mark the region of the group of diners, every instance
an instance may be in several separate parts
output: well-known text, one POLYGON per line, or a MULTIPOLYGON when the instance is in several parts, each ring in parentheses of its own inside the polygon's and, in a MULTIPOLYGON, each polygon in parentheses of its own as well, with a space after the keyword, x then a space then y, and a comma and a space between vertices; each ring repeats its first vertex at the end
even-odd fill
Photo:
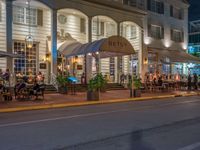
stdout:
POLYGON ((179 90, 183 89, 185 90, 189 90, 193 89, 194 90, 198 90, 199 84, 198 79, 199 81, 197 74, 190 75, 190 73, 188 76, 179 74, 173 74, 175 75, 169 74, 157 74, 159 73, 152 74, 146 73, 145 76, 144 84, 147 88, 152 89, 156 89, 156 87, 159 87, 161 89, 167 89, 167 91, 170 87, 173 91, 174 89, 179 90))

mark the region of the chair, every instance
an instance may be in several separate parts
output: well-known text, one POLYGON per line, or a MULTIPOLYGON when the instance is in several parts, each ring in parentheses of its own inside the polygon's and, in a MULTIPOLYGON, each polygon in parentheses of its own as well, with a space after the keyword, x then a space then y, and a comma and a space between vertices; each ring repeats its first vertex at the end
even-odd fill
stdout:
POLYGON ((38 90, 35 91, 37 92, 33 94, 37 97, 36 98, 37 100, 40 95, 43 99, 44 101, 44 93, 46 86, 45 88, 45 84, 41 84, 38 90))

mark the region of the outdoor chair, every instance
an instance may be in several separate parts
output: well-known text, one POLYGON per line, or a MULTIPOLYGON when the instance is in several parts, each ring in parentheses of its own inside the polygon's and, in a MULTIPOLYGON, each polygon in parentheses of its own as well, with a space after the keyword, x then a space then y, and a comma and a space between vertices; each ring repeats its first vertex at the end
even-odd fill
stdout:
POLYGON ((34 95, 36 98, 34 99, 38 99, 39 96, 41 96, 44 101, 44 94, 45 88, 45 84, 42 84, 40 85, 38 90, 34 91, 34 95))
POLYGON ((29 92, 26 88, 25 86, 24 88, 22 88, 19 90, 15 88, 14 91, 16 101, 17 100, 29 100, 30 98, 29 92))

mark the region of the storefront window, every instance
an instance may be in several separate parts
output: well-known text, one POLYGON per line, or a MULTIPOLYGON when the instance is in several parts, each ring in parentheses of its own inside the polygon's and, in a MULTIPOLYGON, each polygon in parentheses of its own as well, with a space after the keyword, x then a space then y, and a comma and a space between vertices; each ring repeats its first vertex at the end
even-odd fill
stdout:
POLYGON ((22 56, 21 58, 15 58, 14 61, 14 72, 17 73, 21 73, 25 75, 29 75, 31 74, 36 75, 36 59, 37 45, 35 44, 33 44, 33 47, 31 49, 27 48, 25 42, 14 42, 14 53, 18 54, 22 56))

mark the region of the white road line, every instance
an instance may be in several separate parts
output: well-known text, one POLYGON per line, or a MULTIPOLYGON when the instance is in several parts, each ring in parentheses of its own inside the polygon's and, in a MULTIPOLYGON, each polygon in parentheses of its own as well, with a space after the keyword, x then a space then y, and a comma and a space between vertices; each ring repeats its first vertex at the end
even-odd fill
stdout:
POLYGON ((120 112, 130 111, 130 109, 120 109, 122 110, 110 111, 104 112, 92 113, 77 115, 62 117, 51 118, 45 119, 37 120, 22 122, 12 123, 4 124, 0 125, 0 128, 4 127, 15 126, 21 125, 25 125, 33 123, 37 123, 51 121, 59 120, 68 119, 78 118, 83 117, 87 117, 101 115, 120 112))
MULTIPOLYGON (((131 110, 137 111, 142 110, 146 108, 151 109, 151 108, 155 108, 155 106, 153 105, 149 106, 147 106, 141 107, 137 109, 130 108, 110 111, 103 112, 91 113, 76 115, 62 117, 50 118, 37 120, 29 121, 19 122, 13 123, 9 123, 0 125, 0 128, 12 126, 27 125, 27 124, 38 123, 52 121, 59 120, 63 120, 76 118, 87 117, 102 115, 121 112, 133 111, 131 110)), ((173 105, 183 104, 196 102, 200 100, 196 100, 194 101, 187 101, 175 103, 170 103, 164 104, 159 106, 159 108, 164 106, 173 105)))
POLYGON ((196 143, 195 143, 182 148, 178 149, 179 150, 193 150, 197 148, 199 148, 200 150, 200 142, 196 143))

